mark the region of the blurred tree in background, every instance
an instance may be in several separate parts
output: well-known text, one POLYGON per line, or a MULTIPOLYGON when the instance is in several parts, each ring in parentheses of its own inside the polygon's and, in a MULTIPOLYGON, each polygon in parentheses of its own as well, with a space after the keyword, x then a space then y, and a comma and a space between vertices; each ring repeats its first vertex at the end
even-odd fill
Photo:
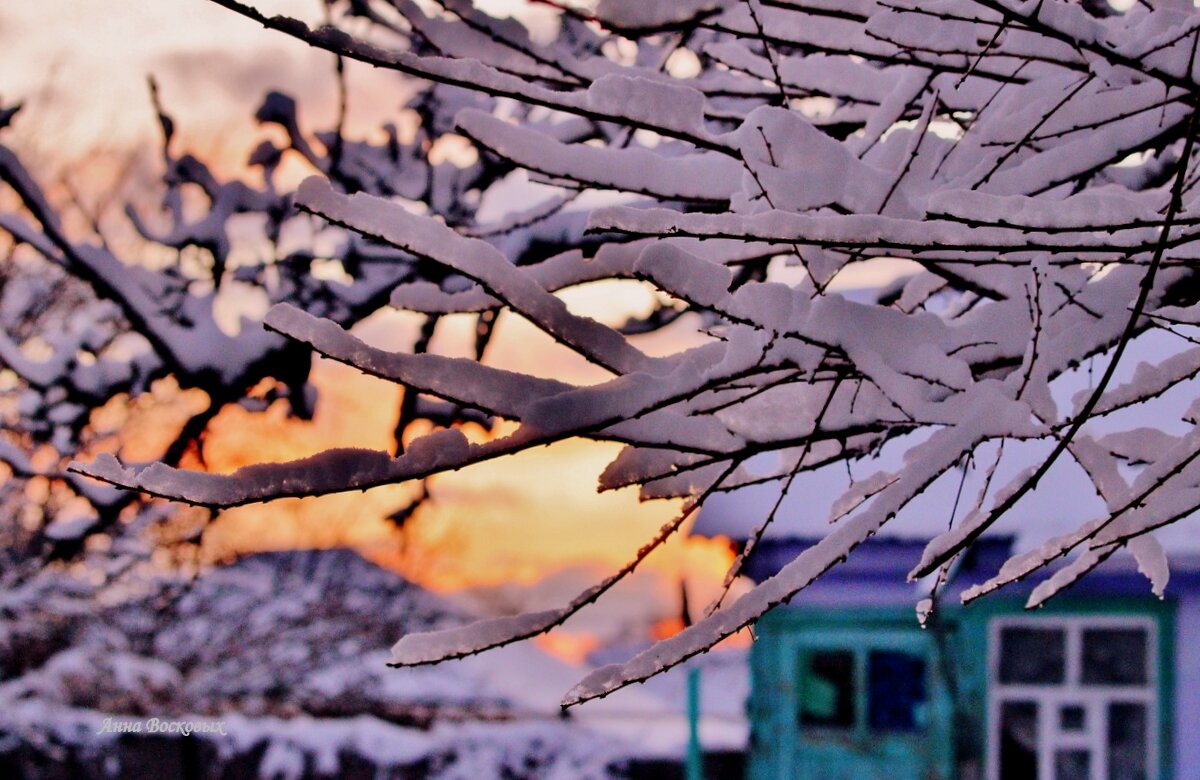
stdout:
MULTIPOLYGON (((593 672, 565 701, 582 702, 668 668, 751 623, 837 564, 935 483, 982 471, 985 485, 930 545, 912 576, 937 576, 1063 461, 1087 474, 1106 512, 1011 563, 975 597, 1072 553, 1074 560, 1034 596, 1038 604, 1126 547, 1161 589, 1166 557, 1151 532, 1190 514, 1200 502, 1193 378, 1199 370, 1194 141, 1200 18, 1189 3, 956 0, 946 2, 782 0, 558 3, 557 30, 546 40, 460 0, 335 3, 320 29, 231 0, 212 2, 335 56, 397 71, 428 84, 408 105, 420 121, 411 135, 389 127, 382 142, 352 140, 339 130, 305 136, 290 99, 269 95, 257 117, 287 129, 288 147, 265 144, 252 155, 264 184, 219 181, 200 160, 173 152, 171 121, 163 114, 166 186, 162 215, 128 214, 141 235, 167 251, 160 265, 126 263, 95 237, 67 235, 55 208, 12 154, 0 150, 0 173, 22 205, 1 218, 14 243, 34 251, 9 258, 4 303, 9 430, 0 453, 17 476, 46 475, 89 507, 79 518, 26 517, 13 530, 58 549, 109 528, 137 492, 217 509, 285 497, 327 494, 413 480, 576 436, 626 445, 600 477, 602 490, 638 485, 644 499, 685 498, 682 510, 623 569, 561 608, 403 639, 392 652, 397 665, 466 655, 550 630, 600 596, 681 527, 713 492, 773 481, 785 496, 797 475, 836 464, 868 469, 835 500, 832 531, 759 587, 627 663, 593 672), (286 402, 295 416, 312 414, 308 373, 312 351, 405 386, 393 452, 345 449, 220 475, 176 467, 222 407, 286 402), (122 463, 101 445, 97 411, 166 377, 207 397, 154 465, 122 463), (485 352, 498 317, 521 317, 612 378, 588 387, 489 366, 485 352), (660 291, 655 311, 617 329, 570 311, 555 292, 599 280, 641 280, 660 291), (367 346, 349 328, 387 305, 424 314, 425 328, 407 353, 367 346), (440 317, 469 313, 479 321, 473 358, 431 355, 426 348, 440 317), (218 298, 234 285, 258 291, 274 307, 230 336, 217 325, 218 298), (1132 344, 1150 330, 1172 335, 1173 350, 1124 379, 1114 379, 1132 344), (1008 443, 1045 442, 1045 456, 1012 479, 993 482, 1008 443), (299 155, 318 172, 293 194, 277 191, 271 175, 285 154, 299 155), (642 350, 637 335, 675 323, 694 337, 667 356, 642 350), (239 254, 230 225, 242 213, 258 216, 267 250, 239 254), (847 276, 899 267, 869 301, 846 295, 847 276), (1175 417, 1135 415, 1176 391, 1192 394, 1175 417), (44 293, 58 278, 78 292, 80 305, 46 307, 44 293), (495 436, 466 438, 457 424, 499 418, 511 425, 495 436), (511 197, 516 179, 544 184, 537 197, 511 197), (422 419, 435 430, 410 440, 401 434, 422 419), (1098 361, 1100 368, 1074 396, 1063 396, 1098 361)), ((731 582, 779 507, 775 505, 728 576, 731 582)))

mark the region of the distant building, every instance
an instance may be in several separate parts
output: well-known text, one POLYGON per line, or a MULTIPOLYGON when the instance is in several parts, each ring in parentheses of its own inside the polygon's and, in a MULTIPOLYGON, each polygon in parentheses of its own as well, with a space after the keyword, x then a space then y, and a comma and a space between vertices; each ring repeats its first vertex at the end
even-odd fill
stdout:
MULTIPOLYGON (((1193 518, 1156 532, 1169 554, 1171 574, 1164 600, 1157 599, 1130 556, 1122 552, 1035 612, 1023 608, 1031 589, 1051 574, 1046 572, 962 606, 961 591, 994 575, 1013 552, 1028 550, 1106 511, 1078 467, 1063 459, 997 529, 987 533, 960 559, 940 594, 935 620, 923 631, 914 610, 931 583, 906 581, 929 538, 946 531, 963 472, 946 474, 844 561, 757 624, 750 656, 749 739, 745 777, 756 780, 1183 780, 1200 776, 1200 551, 1193 518)), ((744 574, 760 583, 828 532, 829 505, 847 487, 845 466, 798 474, 744 574)), ((779 499, 779 483, 764 482, 709 498, 691 533, 745 542, 779 499)), ((995 484, 1002 485, 1043 454, 1047 444, 1010 442, 995 484)), ((983 468, 968 471, 962 496, 976 497, 983 468)), ((865 467, 899 469, 900 459, 885 452, 865 467)), ((763 460, 753 468, 767 474, 779 461, 763 460)))
MULTIPOLYGON (((1192 777, 1200 758, 1200 559, 1174 560, 1167 600, 1155 599, 1130 559, 1115 559, 1037 612, 1023 610, 1024 599, 1037 580, 960 607, 959 592, 995 573, 1010 553, 1011 538, 981 539, 944 588, 936 620, 921 630, 914 616, 915 589, 904 577, 918 559, 925 541, 885 538, 870 541, 789 604, 760 621, 751 655, 750 734, 746 777, 756 780, 1126 780, 1192 777)), ((760 582, 815 540, 768 538, 752 558, 746 574, 760 582)))

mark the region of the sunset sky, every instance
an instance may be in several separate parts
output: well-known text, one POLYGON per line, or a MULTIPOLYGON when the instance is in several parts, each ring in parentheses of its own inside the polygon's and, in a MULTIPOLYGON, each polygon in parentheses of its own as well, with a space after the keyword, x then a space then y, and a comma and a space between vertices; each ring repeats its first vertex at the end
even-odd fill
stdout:
MULTIPOLYGON (((158 144, 159 137, 146 86, 147 75, 157 78, 163 101, 177 123, 179 146, 232 166, 245 157, 263 135, 251 118, 265 91, 276 88, 298 97, 308 129, 331 123, 336 92, 331 57, 268 31, 204 0, 129 0, 104 4, 86 0, 49 0, 39 3, 8 3, 0 9, 0 99, 25 101, 25 109, 4 138, 38 165, 70 165, 94 153, 158 144)), ((567 566, 595 567, 600 575, 626 560, 677 508, 676 502, 638 503, 635 489, 596 496, 596 478, 618 447, 569 442, 433 479, 431 503, 419 512, 406 549, 383 517, 404 503, 411 491, 406 485, 317 499, 283 501, 228 511, 210 530, 206 540, 215 556, 233 550, 354 544, 433 587, 449 589, 514 580, 529 582, 567 566)), ((286 420, 278 408, 263 416, 230 410, 215 421, 205 443, 210 467, 227 471, 248 463, 301 457, 331 446, 388 447, 398 403, 398 388, 342 366, 320 361, 314 377, 322 398, 313 423, 286 420)), ((518 317, 502 318, 490 361, 579 382, 599 381, 604 375, 562 350, 518 317)), ((393 115, 406 95, 398 76, 350 65, 350 127, 366 133, 393 115)), ((720 542, 674 542, 646 563, 671 583, 685 570, 713 586, 730 559, 720 542)), ((650 292, 638 285, 579 290, 567 297, 573 308, 613 322, 648 304, 650 292)), ((413 318, 398 313, 372 318, 356 331, 380 346, 403 347, 412 338, 413 318)), ((256 4, 264 10, 320 19, 321 2, 262 0, 256 4)), ((451 320, 442 326, 441 349, 452 352, 469 344, 470 320, 451 320)), ((681 347, 674 334, 649 336, 640 346, 652 352, 681 347)))
MULTIPOLYGON (((315 120, 331 110, 334 87, 328 56, 311 56, 303 46, 263 30, 204 0, 124 0, 118 3, 97 3, 86 0, 51 0, 41 3, 6 3, 0 10, 0 35, 2 39, 0 92, 6 100, 25 100, 27 114, 15 129, 23 142, 35 135, 38 146, 66 159, 94 146, 154 142, 157 134, 145 84, 148 74, 159 79, 167 105, 176 116, 183 138, 215 141, 219 132, 250 130, 253 110, 265 89, 285 88, 311 103, 315 120)), ((274 8, 312 16, 320 7, 319 0, 308 2, 274 2, 274 8)))

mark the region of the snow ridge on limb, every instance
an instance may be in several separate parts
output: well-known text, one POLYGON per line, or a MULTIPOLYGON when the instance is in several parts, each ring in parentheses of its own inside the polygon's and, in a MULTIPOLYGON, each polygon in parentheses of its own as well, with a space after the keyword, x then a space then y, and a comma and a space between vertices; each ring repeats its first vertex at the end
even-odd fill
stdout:
POLYGON ((578 182, 590 187, 603 187, 667 199, 726 202, 739 190, 740 165, 730 157, 712 152, 666 157, 647 149, 594 147, 586 144, 564 144, 542 133, 513 125, 481 111, 469 109, 459 113, 455 119, 459 127, 483 147, 514 162, 526 169, 559 179, 578 182))
MULTIPOLYGON (((1187 488, 1173 492, 1184 499, 1161 504, 1162 490, 1172 482, 1194 487, 1199 470, 1196 459, 1200 457, 1200 431, 1194 428, 1139 474, 1133 485, 1126 484, 1117 471, 1115 465, 1098 444, 1086 436, 1077 438, 1072 445, 1071 452, 1088 473, 1108 506, 1109 515, 1088 521, 1071 533, 1054 537, 1037 549, 1014 556, 1006 562, 996 576, 963 592, 962 599, 967 603, 1009 584, 1023 579, 1083 545, 1107 551, 1106 560, 1120 545, 1124 535, 1134 528, 1140 533, 1191 511, 1197 504, 1187 488)), ((1132 550, 1155 588, 1165 587, 1167 576, 1162 573, 1151 542, 1132 550)), ((1071 570, 1079 576, 1064 575, 1057 583, 1072 583, 1089 570, 1083 563, 1071 570)), ((1060 590, 1048 586, 1037 595, 1047 598, 1060 590)), ((1103 562, 1102 558, 1088 557, 1092 567, 1103 562)))
POLYGON ((596 7, 595 17, 608 27, 625 32, 650 32, 679 27, 714 13, 732 4, 735 0, 680 0, 667 4, 641 2, 637 0, 601 0, 596 7))
MULTIPOLYGON (((1046 233, 1002 226, 973 227, 957 221, 918 220, 863 214, 819 216, 775 210, 755 215, 683 213, 663 208, 647 209, 613 206, 595 210, 589 222, 589 230, 618 232, 639 236, 665 235, 704 238, 729 238, 779 243, 795 243, 833 248, 867 247, 922 253, 983 253, 1025 250, 1082 254, 1099 261, 1123 255, 1152 251, 1157 243, 1158 230, 1142 225, 1116 237, 1094 235, 1094 228, 1087 226, 1077 234, 1046 233)), ((1174 247, 1194 239, 1192 231, 1167 243, 1174 247)), ((930 262, 971 263, 970 258, 930 262)), ((1022 266, 1032 262, 1023 258, 1022 266)))
POLYGON ((486 242, 463 237, 434 220, 412 214, 401 206, 366 194, 347 196, 336 192, 327 180, 321 177, 310 177, 303 182, 295 197, 297 205, 332 222, 384 240, 397 247, 448 266, 474 280, 557 339, 597 364, 619 373, 640 369, 651 362, 617 332, 593 320, 570 314, 564 303, 512 266, 505 256, 486 242))
POLYGON ((330 450, 305 458, 280 464, 258 464, 243 467, 228 475, 182 470, 156 463, 140 468, 125 467, 113 455, 103 454, 90 463, 72 462, 70 470, 114 485, 194 505, 227 508, 286 497, 298 497, 356 490, 420 478, 465 465, 474 448, 457 429, 445 429, 415 440, 400 457, 393 458, 386 452, 350 448, 330 450))
MULTIPOLYGON (((564 697, 562 704, 567 707, 605 696, 621 688, 667 670, 710 648, 723 639, 752 624, 773 608, 786 602, 848 556, 858 546, 874 535, 912 500, 986 438, 983 430, 964 426, 938 431, 926 442, 914 448, 906 470, 894 481, 876 494, 867 508, 839 524, 817 544, 803 551, 775 575, 761 583, 728 607, 721 609, 670 638, 663 640, 624 663, 602 667, 589 674, 564 697)), ((985 394, 981 394, 979 402, 980 417, 987 403, 985 394)))
POLYGON ((372 375, 402 383, 415 390, 515 420, 522 419, 526 406, 535 400, 574 389, 573 385, 489 367, 473 360, 429 354, 410 354, 384 351, 367 345, 333 322, 314 316, 288 304, 278 304, 263 318, 266 327, 290 338, 308 344, 321 354, 372 375))
MULTIPOLYGON (((786 489, 797 472, 845 465, 851 487, 833 500, 833 531, 759 590, 629 664, 597 674, 570 701, 595 696, 674 664, 803 589, 935 483, 984 476, 973 507, 935 528, 921 566, 942 569, 1028 494, 1067 452, 1106 505, 1077 530, 1054 528, 1049 546, 1011 562, 985 590, 1076 556, 1036 597, 1040 601, 1126 548, 1160 592, 1169 573, 1150 533, 1196 508, 1200 483, 1176 423, 1139 414, 1179 400, 1195 376, 1200 210, 1191 179, 1199 27, 1191 14, 1141 7, 1100 15, 1093 3, 800 1, 774 2, 601 3, 593 12, 559 4, 559 32, 548 41, 457 0, 431 12, 407 0, 334 5, 325 29, 262 14, 236 0, 217 2, 328 52, 429 79, 428 100, 409 105, 422 120, 411 145, 392 132, 386 145, 330 140, 328 157, 299 137, 295 118, 278 99, 267 112, 326 180, 306 181, 297 202, 333 223, 318 230, 338 246, 276 261, 263 275, 335 259, 354 282, 318 285, 293 274, 293 309, 275 308, 266 323, 289 338, 247 330, 299 366, 312 349, 430 396, 519 421, 516 433, 477 446, 434 436, 441 459, 382 453, 348 453, 233 475, 187 476, 163 466, 132 469, 104 459, 92 467, 111 481, 187 497, 234 502, 367 485, 460 466, 573 436, 628 445, 601 475, 602 487, 638 486, 643 498, 690 497, 752 485, 786 489), (608 370, 612 377, 586 387, 482 366, 498 312, 517 312, 568 350, 608 370), (363 312, 388 300, 428 316, 415 352, 427 352, 442 314, 472 318, 477 362, 373 350, 349 334, 363 312), (655 287, 649 309, 618 329, 575 314, 555 292, 598 280, 639 280, 655 287), (476 152, 453 164, 429 162, 424 152, 445 135, 476 152), (635 336, 663 328, 686 333, 683 347, 635 336), (1009 460, 1038 441, 1053 454, 1043 463, 1009 460), (539 189, 534 204, 505 202, 529 180, 539 189), (989 467, 974 460, 991 447, 997 456, 989 467), (1102 415, 1107 436, 1087 427, 1102 415)), ((400 644, 404 659, 421 662, 482 649, 545 630, 598 593, 591 588, 564 608, 400 644)), ((21 403, 47 406, 41 376, 62 374, 75 345, 60 341, 54 361, 33 366, 14 338, 0 347, 31 390, 21 403)), ((180 218, 156 239, 209 239, 223 258, 221 218, 194 224, 180 218)), ((29 247, 72 259, 23 217, 1 221, 29 247)), ((238 194, 197 183, 220 202, 261 212, 260 192, 238 194)), ((149 286, 148 299, 157 304, 170 287, 149 286)))
MULTIPOLYGON (((1012 508, 1027 493, 1034 488, 1062 453, 1068 448, 1103 396, 1130 341, 1134 335, 1154 285, 1154 279, 1165 251, 1172 223, 1180 208, 1188 166, 1194 146, 1198 112, 1194 110, 1190 118, 1179 169, 1174 179, 1159 241, 1141 284, 1127 322, 1103 375, 1076 413, 1066 430, 1057 440, 1054 448, 1042 463, 1022 476, 1010 492, 1003 496, 985 518, 971 525, 967 531, 952 531, 928 545, 919 564, 910 574, 910 579, 926 575, 945 562, 1012 508)), ((1058 573, 1062 587, 1101 563, 1104 558, 1098 558, 1087 565, 1081 564, 1068 568, 1074 574, 1058 573)), ((1045 591, 1036 593, 1039 599, 1058 592, 1058 586, 1045 583, 1045 591)))
MULTIPOLYGON (((638 246, 635 241, 628 244, 611 244, 601 247, 594 256, 586 257, 580 249, 569 250, 527 268, 526 273, 548 292, 552 292, 598 280, 627 278, 632 277, 632 267, 637 258, 638 246)), ((444 292, 439 285, 426 281, 416 281, 398 286, 392 290, 390 301, 393 307, 418 312, 432 314, 479 312, 501 306, 502 302, 477 286, 457 292, 444 292)))
POLYGON ((1160 598, 1164 597, 1166 588, 1170 578, 1169 560, 1161 543, 1150 532, 1130 539, 1126 545, 1133 555, 1137 563, 1139 573, 1143 574, 1150 583, 1152 592, 1160 598))

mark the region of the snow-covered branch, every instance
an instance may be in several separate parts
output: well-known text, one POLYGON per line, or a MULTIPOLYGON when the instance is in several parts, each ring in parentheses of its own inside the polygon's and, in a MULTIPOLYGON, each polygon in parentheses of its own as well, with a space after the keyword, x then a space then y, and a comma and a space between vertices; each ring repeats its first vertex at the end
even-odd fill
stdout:
MULTIPOLYGON (((603 695, 700 653, 802 591, 958 467, 987 472, 973 507, 930 545, 914 576, 940 570, 1004 515, 1017 515, 1057 460, 1089 480, 1106 513, 1014 560, 969 599, 1075 555, 1030 601, 1038 604, 1127 546, 1158 590, 1165 581, 1165 559, 1152 531, 1192 514, 1200 498, 1195 452, 1200 194, 1194 148, 1200 15, 1145 3, 1099 15, 1095 3, 962 0, 932 4, 894 0, 650 3, 603 1, 592 12, 562 5, 557 33, 548 41, 458 0, 436 9, 405 2, 351 2, 337 24, 315 29, 236 0, 212 1, 324 51, 429 81, 422 133, 451 133, 471 145, 476 158, 453 171, 428 161, 426 136, 401 149, 344 141, 336 165, 298 133, 294 106, 276 96, 261 115, 287 128, 296 150, 321 174, 302 185, 293 201, 306 215, 345 230, 336 257, 359 275, 347 290, 297 274, 274 292, 265 325, 185 351, 174 346, 208 322, 209 300, 185 289, 186 325, 149 305, 168 290, 97 249, 67 243, 36 196, 25 196, 35 223, 5 218, 9 233, 91 284, 148 336, 164 369, 242 388, 312 351, 462 408, 516 422, 508 435, 473 444, 453 428, 414 439, 401 454, 345 450, 218 475, 188 472, 174 463, 130 466, 109 455, 73 466, 77 472, 157 496, 215 506, 342 491, 419 478, 571 437, 623 442, 626 448, 598 478, 602 489, 638 484, 644 498, 687 497, 689 513, 711 494, 767 481, 785 492, 798 474, 848 462, 869 474, 829 499, 836 524, 826 537, 753 591, 622 665, 597 671, 566 697, 568 705, 603 695), (589 386, 499 369, 484 360, 386 352, 366 345, 350 331, 355 322, 385 302, 431 316, 478 314, 485 335, 497 309, 520 315, 562 347, 604 369, 610 378, 589 386), (631 327, 614 328, 570 311, 558 291, 604 279, 642 281, 660 292, 660 309, 631 327), (1008 442, 1042 444, 1049 456, 994 482, 1008 442), (635 333, 667 324, 692 336, 672 354, 651 356, 635 333), (478 202, 506 200, 511 175, 559 188, 506 208, 476 209, 478 202), (1132 443, 1153 438, 1157 460, 1132 443)), ((229 255, 223 231, 230 213, 265 210, 291 220, 274 191, 215 183, 198 162, 179 160, 174 173, 209 193, 210 215, 145 234, 164 244, 203 246, 219 269, 229 255)), ((402 641, 396 663, 425 663, 468 654, 551 629, 604 593, 609 580, 560 609, 402 641)), ((4 341, 0 351, 29 382, 46 380, 4 341)))

